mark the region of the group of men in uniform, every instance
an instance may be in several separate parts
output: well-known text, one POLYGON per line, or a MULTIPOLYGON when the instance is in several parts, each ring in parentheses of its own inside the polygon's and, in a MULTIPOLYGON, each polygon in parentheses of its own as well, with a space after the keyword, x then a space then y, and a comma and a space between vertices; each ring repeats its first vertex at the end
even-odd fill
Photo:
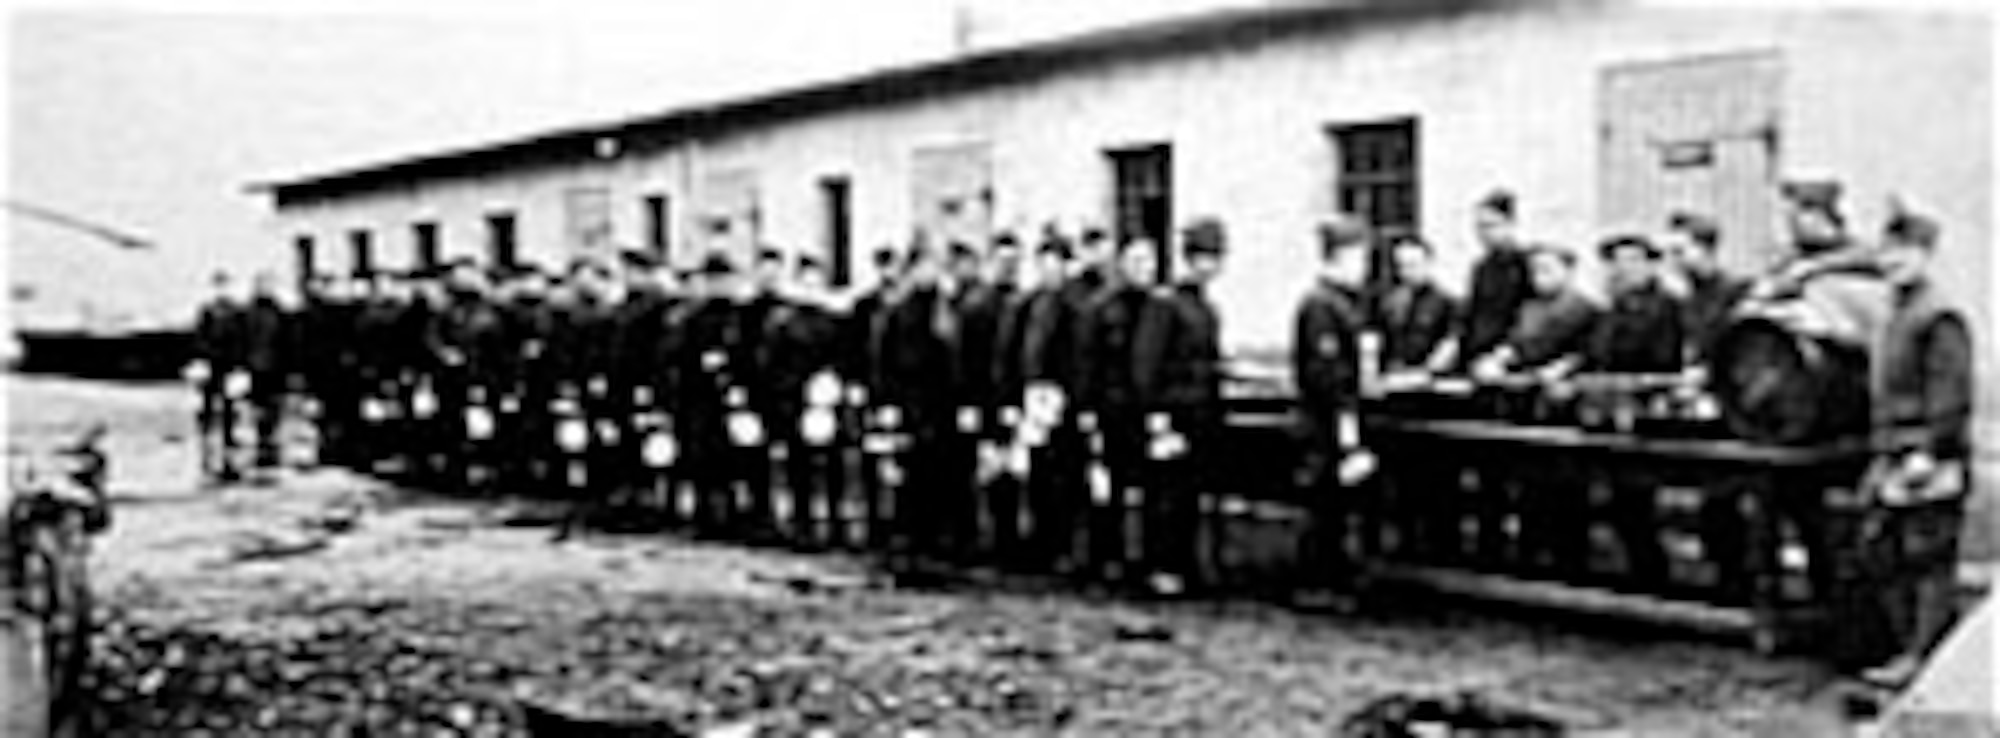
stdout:
POLYGON ((217 479, 237 478, 246 445, 258 467, 277 464, 279 418, 298 411, 317 428, 320 461, 466 492, 563 493, 590 511, 644 512, 696 532, 765 542, 885 548, 905 562, 972 562, 1102 576, 1177 593, 1189 581, 1203 453, 1221 421, 1219 321, 1204 288, 1220 269, 1226 242, 1220 222, 1200 219, 1182 233, 1183 280, 1159 285, 1158 245, 1143 238, 1116 244, 1096 227, 1072 235, 1047 227, 1032 243, 1003 232, 984 245, 915 246, 876 253, 877 284, 844 295, 830 287, 827 264, 765 249, 745 269, 719 253, 686 271, 631 253, 614 260, 580 260, 558 275, 527 268, 491 273, 467 261, 420 273, 310 278, 297 305, 284 305, 266 275, 242 299, 223 276, 199 320, 197 372, 217 479), (1158 488, 1132 511, 1140 487, 1158 488), (1140 517, 1141 541, 1126 540, 1140 517))
MULTIPOLYGON (((1228 251, 1222 223, 1198 218, 1180 231, 1181 279, 1158 284, 1160 245, 1140 236, 1116 242, 1099 229, 996 235, 989 243, 883 249, 873 257, 877 283, 852 293, 832 289, 826 263, 765 249, 746 268, 717 253, 685 271, 639 256, 577 261, 559 275, 524 267, 491 273, 467 261, 416 274, 311 278, 298 305, 281 304, 267 276, 243 300, 222 280, 198 327, 205 426, 229 430, 246 408, 258 464, 276 463, 275 429, 291 395, 316 422, 322 461, 445 487, 516 492, 559 490, 588 509, 646 510, 674 526, 750 540, 885 549, 904 561, 986 562, 1144 585, 1157 593, 1181 593, 1200 578, 1200 497, 1211 493, 1225 373, 1218 314, 1206 291, 1228 251)), ((1379 463, 1361 433, 1360 406, 1371 376, 1526 376, 1549 382, 1584 371, 1689 375, 1702 382, 1716 335, 1746 309, 1826 274, 1868 273, 1895 295, 1930 295, 1921 265, 1938 240, 1935 221, 1903 211, 1894 215, 1879 247, 1863 247, 1843 230, 1836 185, 1809 182, 1785 188, 1798 257, 1762 280, 1728 275, 1717 264, 1718 226, 1698 213, 1675 213, 1658 236, 1622 235, 1601 242, 1607 296, 1587 298, 1575 285, 1573 251, 1518 238, 1513 195, 1498 191, 1472 208, 1481 254, 1461 299, 1431 276, 1432 246, 1416 236, 1383 239, 1359 218, 1334 215, 1316 227, 1321 271, 1298 306, 1291 350, 1304 453, 1295 482, 1311 512, 1308 565, 1329 592, 1345 584, 1355 488, 1379 463), (1387 275, 1370 275, 1377 250, 1386 250, 1387 275)), ((1635 568, 1663 568, 1649 503, 1615 511, 1635 568)), ((1916 425, 1969 407, 1969 397, 1894 400, 1877 403, 1916 425)), ((1962 422, 1905 452, 1962 454, 1962 422)), ((1822 317, 1774 312, 1805 334, 1841 334, 1822 317)), ((1884 386, 1917 393, 1952 383, 1889 378, 1884 386)), ((1895 356, 1882 365, 1919 373, 1940 371, 1895 356)), ((1713 527, 1724 541, 1735 520, 1719 509, 1713 527)), ((1575 558, 1553 535, 1542 554, 1575 558)), ((239 471, 226 461, 212 470, 224 479, 239 471)), ((1935 297, 1896 299, 1934 308, 1935 297)))

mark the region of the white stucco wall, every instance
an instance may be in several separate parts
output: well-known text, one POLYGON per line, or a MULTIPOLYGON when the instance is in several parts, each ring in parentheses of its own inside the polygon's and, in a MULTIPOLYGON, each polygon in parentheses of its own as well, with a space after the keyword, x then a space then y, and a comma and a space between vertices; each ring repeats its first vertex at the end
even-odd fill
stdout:
POLYGON ((983 140, 991 145, 997 224, 1027 229, 1045 220, 1105 219, 1111 193, 1105 149, 1154 142, 1173 144, 1176 217, 1212 215, 1225 220, 1236 248, 1230 271, 1216 287, 1230 346, 1282 344, 1294 300, 1311 273, 1310 222, 1332 206, 1334 160, 1325 126, 1409 115, 1420 117, 1422 228, 1440 248, 1446 279, 1458 280, 1471 260, 1468 203, 1497 185, 1518 191, 1527 235, 1585 247, 1597 234, 1597 84, 1608 64, 1744 51, 1777 50, 1785 64, 1782 167, 1831 172, 1848 180, 1850 216, 1867 233, 1877 229, 1886 192, 1902 191, 1940 215, 1946 227, 1948 267, 1938 271, 1951 292, 1977 311, 1984 336, 1993 324, 1983 289, 1990 271, 1989 27, 1977 18, 1951 14, 1546 6, 1409 23, 1369 24, 1263 45, 1101 65, 1032 83, 890 106, 858 108, 740 131, 662 154, 438 184, 279 214, 274 242, 305 232, 320 237, 321 265, 340 266, 348 228, 373 227, 381 264, 407 264, 413 219, 444 222, 447 253, 477 253, 489 209, 519 210, 523 254, 549 263, 564 253, 563 191, 584 184, 611 187, 616 242, 638 244, 641 195, 662 190, 673 200, 677 245, 686 256, 703 172, 755 170, 766 241, 793 250, 820 244, 819 178, 837 173, 852 178, 856 262, 880 244, 904 241, 911 227, 910 152, 935 145, 983 140))

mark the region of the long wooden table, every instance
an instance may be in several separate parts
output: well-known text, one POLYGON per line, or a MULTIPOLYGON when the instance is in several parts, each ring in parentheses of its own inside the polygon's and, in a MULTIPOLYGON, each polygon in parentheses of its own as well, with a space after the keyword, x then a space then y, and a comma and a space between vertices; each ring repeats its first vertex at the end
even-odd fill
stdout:
MULTIPOLYGON (((1758 650, 1767 652, 1819 640, 1846 610, 1876 593, 1854 590, 1881 582, 1859 574, 1882 571, 1879 557, 1897 556, 1897 575, 1934 600, 1939 580, 1950 581, 1956 538, 1957 500, 1891 511, 1861 503, 1853 492, 1875 453, 1863 439, 1853 439, 1807 447, 1774 446, 1730 439, 1666 438, 1489 420, 1416 418, 1373 412, 1364 414, 1363 431, 1385 459, 1375 492, 1362 514, 1372 535, 1363 546, 1375 579, 1419 584, 1444 591, 1670 622, 1707 630, 1747 633, 1758 650), (1483 550, 1467 558, 1461 538, 1469 522, 1483 538, 1507 515, 1526 529, 1523 507, 1566 486, 1558 505, 1574 503, 1575 490, 1607 485, 1612 492, 1654 494, 1668 487, 1741 512, 1741 581, 1695 585, 1598 572, 1582 577, 1553 574, 1524 560, 1483 550), (1420 526, 1409 511, 1437 512, 1445 508, 1453 551, 1413 546, 1405 533, 1420 526), (1816 514, 1818 536, 1797 536, 1815 576, 1794 573, 1780 560, 1789 523, 1816 514), (1481 509, 1464 510, 1467 501, 1478 502, 1481 509)), ((1589 508, 1568 520, 1589 532, 1600 520, 1589 508)))

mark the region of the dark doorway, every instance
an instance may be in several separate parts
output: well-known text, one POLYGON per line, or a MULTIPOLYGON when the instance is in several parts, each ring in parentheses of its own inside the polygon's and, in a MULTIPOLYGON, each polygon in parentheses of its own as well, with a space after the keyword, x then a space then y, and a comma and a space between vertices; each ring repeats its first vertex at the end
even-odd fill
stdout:
POLYGON ((829 265, 829 277, 833 286, 846 287, 851 279, 852 246, 851 181, 845 176, 829 176, 820 180, 823 219, 824 249, 829 265))
POLYGON ((360 277, 368 277, 375 273, 372 237, 368 230, 354 230, 349 233, 349 242, 351 257, 351 271, 353 275, 360 277))
POLYGON ((499 270, 511 270, 519 264, 517 225, 516 215, 510 212, 488 214, 486 218, 488 234, 488 258, 490 267, 499 270))
POLYGON ((430 222, 415 223, 412 228, 415 248, 415 265, 419 271, 434 271, 442 262, 441 248, 438 223, 430 222))

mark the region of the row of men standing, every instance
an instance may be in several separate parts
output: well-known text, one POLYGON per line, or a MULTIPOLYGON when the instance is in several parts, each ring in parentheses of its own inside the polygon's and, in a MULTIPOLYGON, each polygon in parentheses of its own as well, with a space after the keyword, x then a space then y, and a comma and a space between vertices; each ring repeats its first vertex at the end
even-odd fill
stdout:
POLYGON ((559 276, 526 269, 492 276, 467 262, 436 273, 313 278, 300 305, 283 305, 265 276, 243 300, 222 279, 198 326, 205 427, 216 429, 216 475, 233 478, 231 440, 254 435, 256 465, 276 463, 276 428, 291 395, 319 429, 321 460, 451 488, 565 491, 589 507, 634 502, 700 532, 759 540, 883 546, 909 557, 963 561, 989 551, 1004 554, 1001 564, 1139 581, 1177 592, 1192 573, 1199 473, 1221 416, 1219 320, 1204 288, 1220 268, 1226 243, 1221 224, 1208 219, 1188 225, 1181 240, 1187 276, 1175 285, 1155 285, 1157 246, 1141 239, 1113 246, 1101 231, 1086 228, 1076 239, 1048 228, 1032 246, 1003 233, 983 251, 964 244, 876 254, 880 284, 854 295, 830 291, 824 264, 767 250, 743 273, 718 254, 680 273, 636 256, 613 263, 581 260, 559 276), (1133 555, 1127 504, 1141 487, 1157 490, 1144 499, 1143 554, 1133 555), (231 433, 236 415, 249 416, 252 433, 231 433))

